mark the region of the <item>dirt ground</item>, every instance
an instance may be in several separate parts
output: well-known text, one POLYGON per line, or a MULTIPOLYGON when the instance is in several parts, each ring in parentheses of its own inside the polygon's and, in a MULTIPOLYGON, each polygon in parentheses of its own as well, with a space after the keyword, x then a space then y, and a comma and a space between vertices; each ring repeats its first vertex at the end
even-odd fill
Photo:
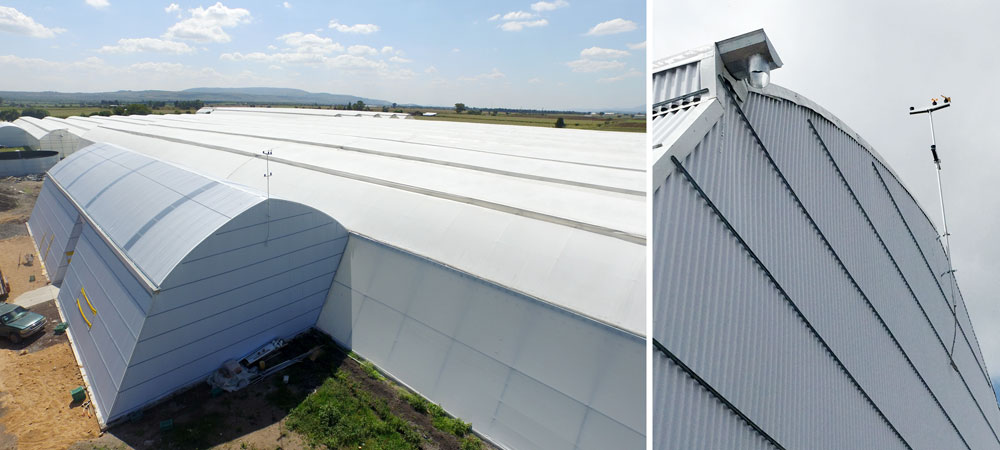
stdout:
POLYGON ((36 253, 35 260, 32 266, 23 265, 25 254, 35 254, 35 248, 31 239, 25 231, 24 235, 0 240, 0 270, 10 285, 11 291, 8 301, 12 301, 22 294, 29 291, 45 286, 49 282, 43 274, 42 264, 36 253), (35 276, 35 281, 30 281, 31 276, 35 276), (22 264, 18 264, 19 260, 22 264))
POLYGON ((25 224, 29 218, 42 185, 42 181, 33 181, 23 177, 7 177, 0 179, 0 270, 11 286, 12 291, 9 300, 15 299, 18 295, 45 285, 47 281, 42 275, 42 269, 25 224), (31 266, 19 265, 28 253, 35 254, 35 263, 31 266), (36 282, 29 281, 34 274, 36 282))
MULTIPOLYGON (((33 181, 25 177, 7 177, 0 179, 0 224, 15 224, 24 223, 28 220, 42 186, 42 181, 33 181)), ((11 237, 6 235, 0 234, 0 239, 11 237)), ((4 231, 4 227, 0 225, 0 233, 4 231)))
POLYGON ((48 321, 44 332, 35 335, 16 345, 0 339, 0 449, 63 449, 80 440, 98 437, 99 426, 92 412, 85 409, 80 402, 73 402, 70 393, 71 389, 84 385, 82 377, 65 334, 55 335, 51 329, 60 321, 54 300, 30 308, 35 312, 45 315, 48 321))

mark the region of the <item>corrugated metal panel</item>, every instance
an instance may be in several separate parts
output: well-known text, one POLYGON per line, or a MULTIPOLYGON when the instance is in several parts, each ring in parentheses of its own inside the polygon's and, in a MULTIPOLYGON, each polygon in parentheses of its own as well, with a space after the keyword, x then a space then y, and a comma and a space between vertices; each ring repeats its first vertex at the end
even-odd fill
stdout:
POLYGON ((700 70, 700 60, 681 66, 654 73, 652 81, 652 100, 654 104, 695 92, 702 88, 700 70))
MULTIPOLYGON (((793 103, 764 98, 752 93, 746 105, 751 121, 762 124, 758 130, 769 151, 823 234, 857 285, 845 288, 846 292, 832 295, 836 298, 855 297, 863 310, 870 304, 880 313, 879 320, 860 327, 888 328, 877 337, 866 341, 869 346, 880 345, 868 351, 859 351, 851 342, 840 353, 846 361, 857 360, 851 371, 873 392, 873 397, 906 435, 920 436, 922 432, 954 434, 949 418, 927 390, 924 377, 918 377, 916 371, 936 371, 948 361, 945 349, 924 317, 915 298, 910 297, 902 278, 898 277, 891 260, 843 182, 810 128, 806 111, 793 103), (925 423, 905 419, 918 400, 926 403, 917 409, 926 412, 925 423), (866 353, 883 355, 877 365, 854 356, 866 353), (927 423, 947 428, 932 431, 927 423), (909 389, 911 395, 898 395, 904 389, 909 389), (895 399, 907 398, 905 404, 895 399), (898 301, 908 296, 909 302, 898 301)), ((865 323, 825 313, 815 320, 830 323, 830 330, 835 330, 844 323, 865 323)), ((959 423, 969 435, 992 434, 981 419, 977 422, 959 423)), ((950 387, 961 389, 961 380, 955 378, 950 387)), ((790 279, 795 277, 795 267, 788 267, 790 279)), ((803 286, 802 295, 808 295, 809 284, 803 286)), ((963 394, 960 390, 952 390, 948 395, 963 394)), ((914 439, 929 443, 927 436, 914 439)), ((816 115, 812 115, 812 120, 822 120, 816 115)))
POLYGON ((362 238, 352 237, 317 326, 422 394, 442 404, 449 411, 471 422, 476 430, 510 449, 642 449, 645 441, 644 340, 621 331, 410 254, 362 238))
MULTIPOLYGON (((748 286, 746 256, 723 252, 723 247, 739 247, 717 217, 700 214, 705 205, 682 175, 672 174, 654 196, 654 335, 679 354, 701 376, 787 447, 817 447, 808 440, 827 443, 821 428, 811 424, 816 412, 783 404, 801 404, 810 384, 819 377, 853 378, 857 383, 834 396, 836 405, 863 391, 871 400, 851 406, 822 406, 841 430, 861 426, 845 415, 837 416, 839 408, 874 411, 882 430, 862 428, 885 438, 890 423, 913 448, 985 448, 999 445, 991 426, 997 417, 996 403, 977 363, 977 345, 959 345, 954 359, 962 373, 952 370, 939 335, 950 334, 952 319, 928 268, 918 270, 923 263, 871 166, 877 158, 819 114, 787 100, 778 100, 751 93, 744 107, 778 169, 773 168, 728 97, 724 118, 682 162, 810 323, 841 364, 827 368, 834 373, 804 378, 797 372, 772 389, 767 384, 798 365, 782 361, 778 355, 803 349, 776 350, 746 341, 763 338, 765 330, 747 334, 760 321, 802 347, 808 335, 789 335, 797 326, 763 310, 764 291, 754 294, 748 286), (756 297, 753 309, 740 309, 741 300, 756 297), (762 389, 782 391, 757 398, 762 389), (809 125, 812 120, 823 143, 809 125)), ((908 221, 928 222, 908 195, 908 221)), ((924 231, 917 239, 935 244, 944 263, 933 232, 924 231)), ((663 428, 670 422, 654 417, 654 423, 663 428)), ((654 374, 654 383, 664 383, 662 374, 654 374)), ((857 444, 862 447, 880 447, 871 443, 857 444)))
MULTIPOLYGON (((902 443, 822 343, 796 313, 791 302, 784 298, 683 176, 674 173, 654 196, 654 239, 663 239, 654 244, 654 337, 688 363, 690 367, 786 448, 904 448, 902 443)), ((734 193, 734 186, 744 186, 743 194, 754 197, 754 217, 784 216, 786 223, 777 225, 773 233, 807 245, 813 231, 796 223, 795 210, 781 204, 790 200, 760 153, 755 152, 731 109, 723 120, 726 126, 714 129, 685 162, 717 197, 720 189, 734 193), (724 161, 712 161, 724 132, 735 139, 726 145, 724 161)), ((801 303, 805 314, 825 299, 801 298, 793 294, 792 301, 801 303)), ((759 229, 749 228, 745 220, 732 224, 752 236, 759 229)), ((834 283, 820 281, 814 292, 839 287, 834 283)), ((871 335, 871 330, 857 329, 857 342, 871 335)), ((810 264, 808 252, 795 259, 801 266, 810 264)), ((747 238, 753 249, 761 247, 761 237, 747 238)))
POLYGON ((651 363, 657 376, 649 400, 655 405, 670 405, 665 408, 654 407, 652 430, 652 449, 757 449, 764 450, 777 448, 762 437, 670 360, 654 351, 651 363))

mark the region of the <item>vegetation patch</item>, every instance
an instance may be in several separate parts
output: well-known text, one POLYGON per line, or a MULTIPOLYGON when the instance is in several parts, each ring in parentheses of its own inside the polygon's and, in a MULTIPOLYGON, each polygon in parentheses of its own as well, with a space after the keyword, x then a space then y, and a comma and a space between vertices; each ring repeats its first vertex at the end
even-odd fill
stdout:
POLYGON ((360 364, 362 368, 369 377, 377 380, 384 381, 385 377, 378 371, 374 364, 369 361, 365 361, 360 364))
POLYGON ((424 439, 414 426, 392 413, 386 401, 376 397, 366 391, 343 370, 337 370, 334 376, 330 377, 311 395, 290 412, 287 423, 289 428, 305 435, 312 444, 325 446, 329 448, 339 448, 359 446, 368 449, 419 449, 424 439))

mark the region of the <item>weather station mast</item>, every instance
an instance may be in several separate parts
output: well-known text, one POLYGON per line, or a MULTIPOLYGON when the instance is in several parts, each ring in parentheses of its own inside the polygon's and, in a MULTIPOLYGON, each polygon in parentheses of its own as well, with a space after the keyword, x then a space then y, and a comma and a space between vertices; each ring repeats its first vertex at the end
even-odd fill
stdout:
POLYGON ((951 98, 941 94, 941 103, 938 98, 931 98, 931 106, 924 109, 917 109, 913 106, 909 107, 909 115, 927 114, 929 118, 931 137, 931 151, 936 170, 937 183, 939 196, 939 203, 941 212, 943 232, 937 239, 943 241, 946 259, 948 263, 948 270, 940 275, 942 277, 949 276, 950 280, 951 303, 950 307, 954 318, 953 340, 949 352, 952 367, 958 370, 953 359, 954 348, 957 337, 958 324, 957 319, 957 301, 955 294, 956 279, 954 275, 956 271, 953 267, 950 245, 950 234, 948 228, 943 192, 941 173, 941 160, 937 151, 933 117, 934 112, 951 106, 951 98))

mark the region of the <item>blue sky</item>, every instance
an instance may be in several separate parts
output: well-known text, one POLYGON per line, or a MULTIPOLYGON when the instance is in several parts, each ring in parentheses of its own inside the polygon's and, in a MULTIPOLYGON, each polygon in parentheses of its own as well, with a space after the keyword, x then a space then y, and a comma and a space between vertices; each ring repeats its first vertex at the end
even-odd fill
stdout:
POLYGON ((176 90, 194 87, 292 87, 310 91, 357 95, 402 103, 449 105, 459 102, 481 107, 584 108, 636 107, 645 103, 644 78, 646 25, 644 1, 605 2, 573 0, 485 2, 370 1, 366 2, 234 1, 196 3, 183 1, 78 0, 61 2, 19 1, 0 3, 0 66, 4 66, 3 90, 92 91, 158 89, 176 90))

